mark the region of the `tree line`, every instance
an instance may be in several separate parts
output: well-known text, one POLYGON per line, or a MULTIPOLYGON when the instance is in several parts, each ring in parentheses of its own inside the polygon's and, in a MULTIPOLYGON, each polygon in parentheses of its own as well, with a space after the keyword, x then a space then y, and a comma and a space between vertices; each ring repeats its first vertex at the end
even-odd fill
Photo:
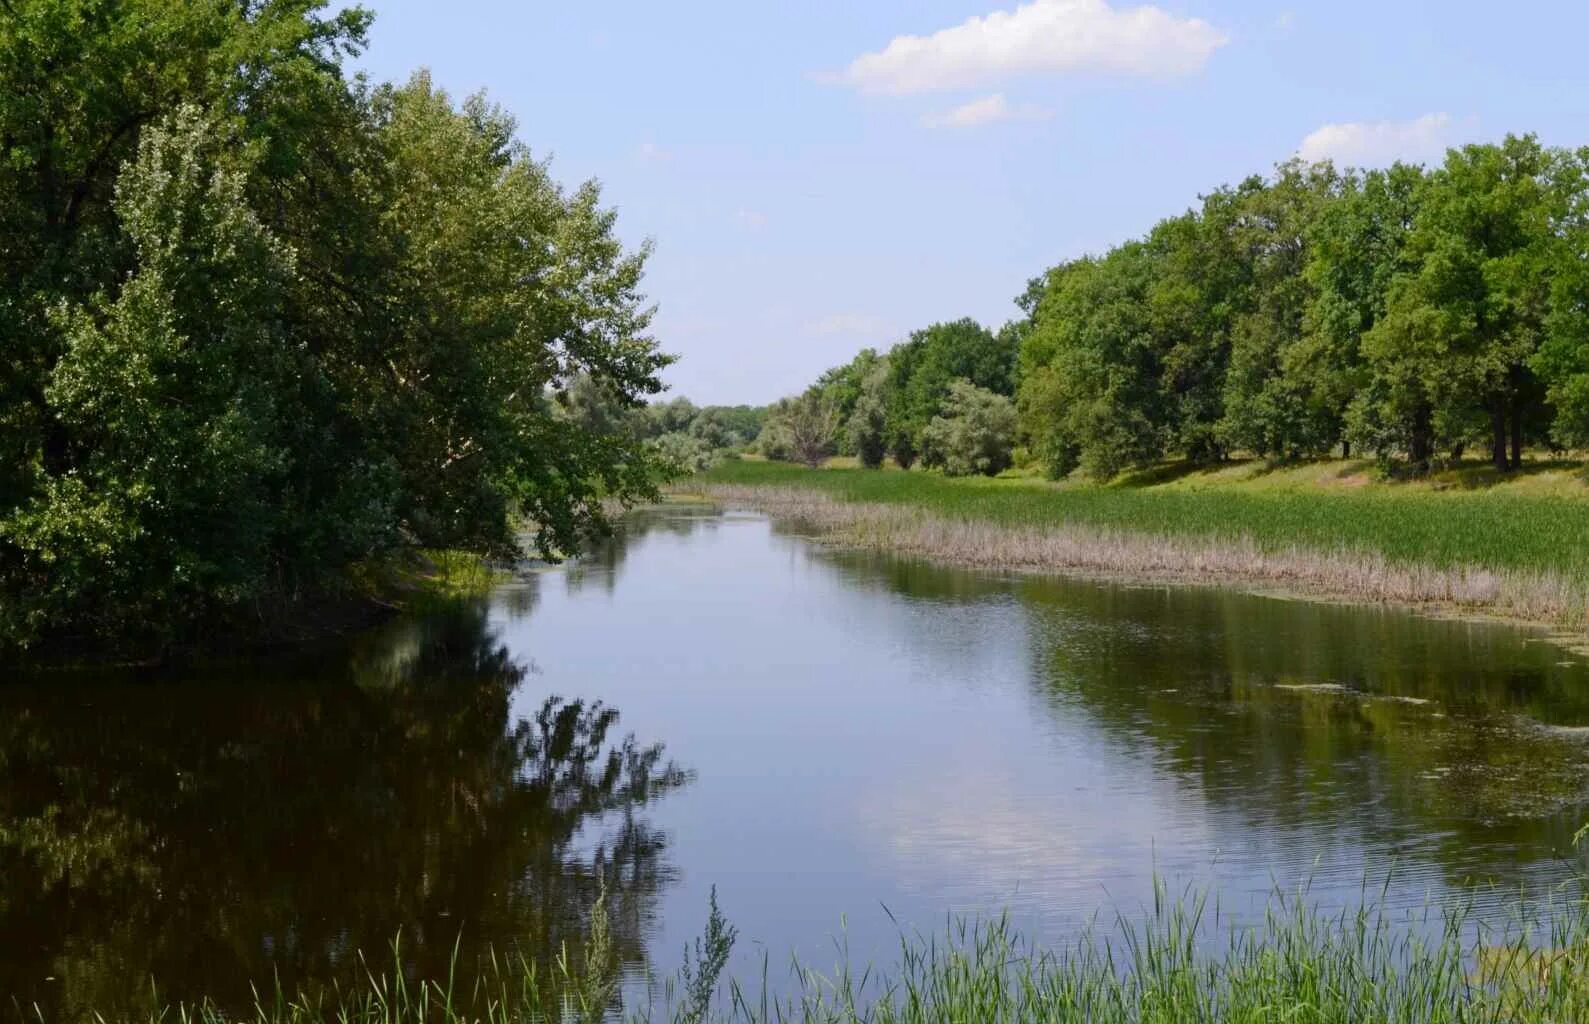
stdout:
POLYGON ((1158 223, 1142 238, 1058 265, 1031 282, 1017 301, 1024 315, 995 333, 968 321, 928 328, 884 355, 870 351, 824 376, 802 396, 781 404, 787 416, 824 409, 834 425, 824 444, 877 465, 876 451, 858 444, 875 433, 905 467, 955 434, 987 434, 966 428, 966 385, 1013 401, 1018 415, 1006 442, 1056 478, 1078 470, 1103 479, 1171 457, 1213 462, 1239 454, 1276 459, 1362 454, 1417 471, 1480 451, 1500 471, 1516 470, 1530 447, 1560 452, 1589 444, 1589 151, 1545 147, 1533 136, 1509 136, 1503 142, 1451 149, 1441 165, 1351 171, 1295 161, 1203 196, 1197 207, 1158 223), (859 407, 867 424, 846 432, 837 425, 859 407), (966 382, 953 400, 948 379, 966 382))
POLYGON ((651 495, 658 467, 654 449, 626 433, 583 430, 568 411, 566 392, 586 379, 623 409, 641 408, 668 360, 647 332, 652 310, 638 289, 648 250, 624 248, 594 182, 567 189, 517 139, 514 119, 480 95, 456 103, 422 74, 395 86, 348 75, 343 62, 364 47, 371 16, 355 6, 332 13, 321 0, 6 0, 0 31, 0 453, 0 647, 60 637, 145 651, 205 635, 213 625, 259 624, 280 608, 337 591, 351 566, 416 544, 512 554, 526 522, 542 552, 569 551, 601 520, 603 501, 651 495))

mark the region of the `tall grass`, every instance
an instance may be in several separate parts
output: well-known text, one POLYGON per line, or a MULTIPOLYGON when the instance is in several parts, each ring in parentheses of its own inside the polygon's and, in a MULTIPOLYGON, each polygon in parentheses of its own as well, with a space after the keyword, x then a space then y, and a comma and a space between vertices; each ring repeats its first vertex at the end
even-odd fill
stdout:
POLYGON ((1532 1024, 1589 1020, 1589 907, 1579 893, 1559 893, 1493 930, 1479 926, 1462 906, 1400 918, 1370 898, 1359 908, 1326 915, 1300 895, 1276 895, 1261 926, 1233 929, 1206 897, 1191 892, 1174 899, 1159 885, 1153 906, 1106 929, 1093 928, 1057 950, 1034 946, 1003 920, 953 920, 939 934, 902 938, 898 961, 886 969, 842 967, 827 976, 796 962, 783 995, 769 990, 767 969, 754 987, 720 978, 736 936, 713 902, 706 931, 676 977, 623 1008, 610 951, 603 946, 605 905, 594 908, 590 942, 577 956, 564 951, 546 976, 527 963, 492 961, 484 981, 461 993, 453 980, 410 981, 399 964, 388 973, 368 972, 356 988, 317 998, 288 998, 277 989, 246 1014, 228 1016, 212 1005, 180 1006, 149 1014, 146 1023, 363 1024, 509 1024, 619 1020, 681 1024, 969 1024, 1073 1021, 1094 1024, 1213 1024, 1217 1022, 1391 1022, 1395 1024, 1532 1024))
POLYGON ((1398 485, 1374 485, 1358 488, 1268 488, 1251 483, 1201 487, 1093 485, 1054 486, 1028 479, 951 479, 927 472, 882 472, 847 469, 813 470, 771 462, 729 461, 697 477, 690 486, 792 486, 819 491, 839 500, 916 506, 947 518, 1028 527, 1074 524, 1160 535, 1249 539, 1265 550, 1301 546, 1328 551, 1342 548, 1379 553, 1392 560, 1441 567, 1473 566, 1589 572, 1589 487, 1577 498, 1565 494, 1511 493, 1501 489, 1435 491, 1398 485))
POLYGON ((806 521, 848 543, 966 565, 1182 582, 1227 582, 1355 600, 1438 607, 1581 630, 1589 627, 1589 501, 1559 498, 1387 491, 1342 496, 1301 491, 1190 490, 1089 487, 1052 488, 1021 481, 950 480, 930 474, 839 470, 814 471, 761 463, 739 463, 697 477, 691 487, 720 500, 806 521))

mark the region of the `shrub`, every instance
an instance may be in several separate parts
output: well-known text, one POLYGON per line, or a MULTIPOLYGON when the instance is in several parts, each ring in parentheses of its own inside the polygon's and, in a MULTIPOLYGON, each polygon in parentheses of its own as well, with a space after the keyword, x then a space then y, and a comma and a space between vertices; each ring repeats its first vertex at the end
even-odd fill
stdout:
POLYGON ((952 382, 941 414, 930 422, 923 434, 923 461, 928 466, 942 469, 947 476, 995 475, 1010 467, 1017 420, 1014 404, 1007 398, 963 380, 952 382))

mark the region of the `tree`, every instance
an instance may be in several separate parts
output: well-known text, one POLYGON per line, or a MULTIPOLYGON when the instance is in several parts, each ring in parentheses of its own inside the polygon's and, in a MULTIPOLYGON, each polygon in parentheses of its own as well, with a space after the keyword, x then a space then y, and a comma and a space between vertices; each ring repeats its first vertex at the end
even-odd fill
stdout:
POLYGON ((938 324, 913 332, 910 338, 889 353, 885 397, 889 449, 901 467, 909 468, 921 449, 921 436, 930 420, 940 412, 953 380, 964 379, 1000 394, 1012 395, 1017 339, 1013 332, 996 335, 969 318, 938 324))
POLYGON ((387 215, 404 239, 397 288, 388 310, 398 330, 383 356, 395 369, 387 429, 402 479, 397 511, 409 530, 428 544, 507 551, 515 547, 513 517, 536 524, 535 544, 543 555, 576 550, 584 533, 602 522, 602 501, 651 492, 651 470, 643 445, 628 435, 591 435, 548 413, 542 394, 580 373, 592 373, 618 402, 631 408, 662 388, 657 375, 668 360, 645 333, 651 314, 638 290, 648 249, 629 254, 614 235, 615 215, 602 207, 594 183, 566 194, 515 137, 513 118, 477 95, 458 108, 421 73, 405 86, 381 90, 375 111, 390 158, 393 191, 387 215))
POLYGON ((1359 423, 1402 422, 1409 439, 1409 453, 1415 463, 1427 461, 1432 442, 1460 446, 1479 433, 1487 433, 1492 464, 1502 471, 1518 468, 1531 424, 1543 419, 1543 391, 1531 368, 1545 334, 1560 240, 1553 228, 1565 212, 1553 183, 1558 158, 1530 136, 1508 138, 1499 145, 1472 145, 1450 151, 1443 166, 1429 176, 1408 242, 1418 268, 1392 285, 1386 318, 1365 336, 1364 347, 1375 381, 1359 413, 1359 423))
POLYGON ((626 251, 593 183, 566 192, 517 140, 513 119, 478 96, 456 106, 422 74, 400 88, 345 81, 339 60, 362 43, 367 16, 355 8, 325 19, 315 0, 274 0, 237 4, 13 0, 0 23, 0 232, 0 333, 9 345, 0 383, 0 646, 32 642, 41 636, 84 637, 145 652, 212 634, 214 626, 262 628, 280 607, 336 589, 349 565, 414 543, 512 554, 526 522, 542 554, 570 551, 604 523, 604 503, 654 495, 655 455, 632 430, 592 430, 558 400, 585 378, 622 420, 658 390, 665 357, 646 333, 651 312, 639 290, 647 250, 626 251))
POLYGON ((685 476, 705 470, 717 461, 717 451, 700 439, 687 433, 673 432, 656 437, 649 442, 649 446, 654 453, 663 473, 669 477, 685 476))
MULTIPOLYGON (((821 375, 814 386, 820 391, 841 423, 848 424, 861 395, 865 380, 881 359, 875 349, 865 348, 848 363, 832 368, 821 375)), ((840 454, 856 454, 850 442, 848 431, 843 431, 837 445, 840 454)))
POLYGON ((118 181, 115 208, 134 251, 134 272, 115 298, 64 307, 56 316, 65 344, 44 391, 52 415, 73 440, 72 472, 48 478, 7 525, 14 557, 40 574, 9 611, 8 633, 31 636, 56 616, 84 607, 114 608, 117 616, 134 615, 142 630, 164 633, 182 616, 220 597, 257 592, 270 565, 258 552, 269 549, 283 523, 286 452, 282 417, 294 415, 292 380, 303 370, 283 326, 284 291, 293 271, 291 254, 255 219, 244 198, 245 168, 232 163, 225 140, 194 108, 185 108, 143 137, 137 157, 118 181))
POLYGON ((1555 171, 1555 187, 1560 204, 1560 221, 1557 231, 1563 246, 1555 264, 1546 336, 1530 365, 1547 389, 1547 397, 1556 414, 1550 431, 1553 443, 1563 448, 1589 446, 1589 147, 1570 154, 1560 154, 1555 171))
POLYGON ((1294 161, 1281 165, 1272 181, 1242 195, 1240 212, 1231 228, 1236 256, 1243 264, 1247 282, 1232 324, 1230 364, 1225 381, 1219 432, 1224 444, 1263 456, 1295 457, 1322 453, 1332 447, 1340 433, 1340 420, 1310 400, 1307 376, 1295 372, 1305 343, 1305 316, 1314 303, 1314 282, 1305 274, 1318 221, 1341 192, 1341 179, 1329 164, 1307 165, 1294 161))
POLYGON ((1162 262, 1161 254, 1147 243, 1128 243, 1100 259, 1082 259, 1052 270, 1038 320, 1021 347, 1022 384, 1019 396, 1023 434, 1051 477, 1061 477, 1080 466, 1093 476, 1108 478, 1128 467, 1159 459, 1175 426, 1175 404, 1166 391, 1166 340, 1157 327, 1151 293, 1162 262))
POLYGON ((69 475, 75 455, 73 437, 46 397, 50 377, 66 348, 65 323, 50 314, 62 300, 82 304, 130 274, 132 253, 111 204, 122 166, 137 152, 142 133, 186 104, 198 108, 256 155, 260 179, 271 176, 303 150, 304 126, 324 124, 338 105, 326 96, 346 93, 338 60, 362 47, 370 16, 358 6, 324 18, 325 3, 288 0, 242 3, 168 2, 164 0, 9 0, 0 21, 0 134, 6 153, 0 167, 0 332, 8 347, 0 376, 0 503, 18 504, 69 475))
POLYGON ((815 468, 833 454, 838 428, 837 416, 820 391, 813 387, 797 397, 782 399, 770 411, 758 443, 763 453, 769 458, 794 460, 815 468))
POLYGON ((1416 214, 1426 173, 1421 167, 1398 163, 1389 168, 1343 178, 1339 196, 1324 205, 1310 228, 1308 262, 1304 271, 1313 295, 1304 314, 1302 338, 1282 357, 1282 370, 1301 399, 1301 415, 1321 437, 1333 435, 1341 440, 1343 455, 1350 456, 1353 432, 1347 429, 1347 409, 1370 388, 1370 375, 1361 348, 1362 337, 1385 316, 1391 283, 1416 268, 1406 245, 1416 214))
POLYGON ((885 390, 888 370, 886 360, 874 366, 864 380, 847 422, 847 435, 851 449, 865 468, 874 469, 880 468, 887 453, 887 428, 885 390))
POLYGON ((947 476, 985 475, 994 476, 1010 467, 1017 419, 1014 405, 1008 398, 963 380, 951 382, 942 413, 933 419, 924 433, 923 462, 931 467, 941 468, 947 476))

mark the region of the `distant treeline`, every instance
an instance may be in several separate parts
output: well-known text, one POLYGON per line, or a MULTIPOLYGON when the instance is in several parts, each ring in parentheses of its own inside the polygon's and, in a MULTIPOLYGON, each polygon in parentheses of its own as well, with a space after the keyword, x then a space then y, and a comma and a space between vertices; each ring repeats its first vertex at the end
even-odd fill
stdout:
POLYGON ((824 446, 863 455, 870 422, 902 465, 934 450, 934 420, 966 421, 950 400, 954 378, 1013 401, 1019 413, 1011 442, 1056 477, 1078 469, 1101 478, 1167 458, 1219 460, 1238 453, 1274 459, 1361 453, 1417 468, 1481 451, 1499 469, 1516 469, 1526 448, 1569 449, 1589 444, 1589 152, 1549 148, 1526 136, 1450 150, 1442 166, 1342 172, 1329 165, 1293 162, 1205 196, 1199 207, 1160 222, 1144 238, 1054 267, 1032 282, 1017 301, 1024 315, 995 333, 965 321, 928 328, 883 355, 869 350, 773 410, 771 430, 802 422, 812 442, 799 453, 774 438, 768 454, 808 457, 824 446))
POLYGON ((749 448, 761 434, 768 411, 766 407, 739 406, 698 406, 683 396, 639 406, 624 401, 598 380, 588 375, 576 378, 558 398, 568 420, 594 436, 623 436, 644 446, 659 473, 668 476, 692 473, 706 468, 724 454, 736 454, 749 448))

